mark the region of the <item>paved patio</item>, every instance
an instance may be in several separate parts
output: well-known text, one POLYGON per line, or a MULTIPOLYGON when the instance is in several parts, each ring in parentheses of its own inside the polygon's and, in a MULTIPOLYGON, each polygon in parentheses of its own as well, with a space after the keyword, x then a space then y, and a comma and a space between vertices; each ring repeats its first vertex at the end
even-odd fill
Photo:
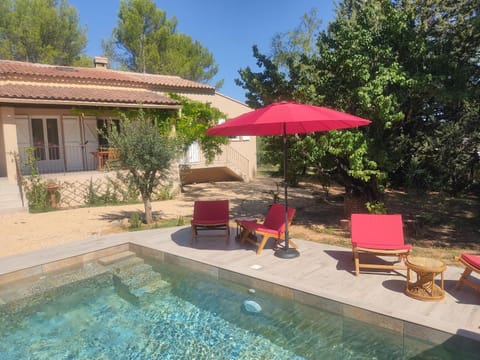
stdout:
POLYGON ((463 269, 459 267, 448 267, 445 273, 446 298, 438 302, 426 302, 413 299, 404 294, 405 280, 405 272, 362 272, 357 278, 354 273, 351 249, 337 247, 295 239, 301 253, 300 257, 293 259, 281 259, 274 256, 272 249, 273 241, 268 242, 262 254, 257 257, 253 246, 241 246, 234 238, 234 228, 228 244, 222 240, 211 238, 200 239, 196 245, 191 247, 189 227, 171 228, 118 234, 110 236, 97 237, 57 247, 0 259, 0 276, 22 269, 32 269, 36 266, 126 243, 143 246, 263 280, 341 303, 348 315, 369 322, 384 322, 388 319, 399 320, 404 324, 429 328, 433 331, 426 334, 421 330, 418 336, 429 337, 436 341, 444 337, 446 342, 451 335, 460 335, 478 341, 480 352, 480 294, 467 286, 457 290, 453 289, 463 269), (357 313, 357 309, 364 309, 371 313, 370 319, 364 318, 365 311, 357 313), (435 329, 440 331, 435 335, 435 329))

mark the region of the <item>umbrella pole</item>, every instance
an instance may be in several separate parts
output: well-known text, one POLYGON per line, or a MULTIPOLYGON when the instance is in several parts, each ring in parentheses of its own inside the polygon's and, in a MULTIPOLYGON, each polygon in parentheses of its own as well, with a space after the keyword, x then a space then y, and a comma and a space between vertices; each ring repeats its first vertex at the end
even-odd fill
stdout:
POLYGON ((286 129, 286 125, 284 122, 283 127, 283 138, 284 166, 284 193, 285 215, 285 248, 281 249, 275 251, 275 256, 282 258, 294 258, 300 255, 298 251, 294 248, 289 248, 289 229, 288 206, 288 192, 287 169, 287 142, 286 129))

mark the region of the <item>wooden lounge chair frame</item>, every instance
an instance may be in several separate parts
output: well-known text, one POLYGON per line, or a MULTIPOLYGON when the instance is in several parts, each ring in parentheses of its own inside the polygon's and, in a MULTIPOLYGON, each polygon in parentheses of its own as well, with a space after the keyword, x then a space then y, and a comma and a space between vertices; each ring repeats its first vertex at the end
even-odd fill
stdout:
POLYGON ((227 245, 230 236, 229 217, 229 200, 199 200, 194 202, 194 209, 193 218, 191 221, 191 241, 196 243, 197 240, 200 236, 199 231, 208 231, 219 230, 221 233, 216 233, 202 234, 202 237, 225 237, 227 245))
MULTIPOLYGON (((240 243, 243 245, 246 241, 256 246, 256 254, 260 255, 269 238, 275 238, 275 244, 285 240, 285 207, 286 206, 274 203, 270 208, 263 223, 259 223, 251 220, 241 221, 237 224, 241 227, 240 243), (262 237, 260 243, 257 238, 258 234, 262 237)), ((288 207, 288 225, 290 226, 296 211, 296 209, 288 207)), ((296 248, 298 247, 289 237, 289 246, 296 248)))
POLYGON ((352 249, 355 266, 355 275, 358 276, 361 268, 372 269, 395 270, 407 270, 405 263, 406 257, 411 253, 412 247, 404 244, 403 227, 403 223, 401 215, 397 214, 385 215, 387 214, 352 214, 351 219, 351 227, 352 249), (401 264, 395 264, 391 263, 385 264, 377 264, 362 262, 360 260, 360 254, 367 254, 381 256, 395 256, 401 264), (362 228, 360 222, 363 222, 369 225, 362 228))
POLYGON ((457 283, 455 287, 456 290, 460 289, 463 283, 464 284, 468 286, 469 286, 477 291, 480 291, 480 286, 469 279, 468 278, 471 274, 472 272, 476 272, 480 274, 480 267, 477 267, 473 264, 468 261, 463 257, 463 253, 461 257, 456 257, 456 260, 462 263, 465 267, 465 269, 457 283))

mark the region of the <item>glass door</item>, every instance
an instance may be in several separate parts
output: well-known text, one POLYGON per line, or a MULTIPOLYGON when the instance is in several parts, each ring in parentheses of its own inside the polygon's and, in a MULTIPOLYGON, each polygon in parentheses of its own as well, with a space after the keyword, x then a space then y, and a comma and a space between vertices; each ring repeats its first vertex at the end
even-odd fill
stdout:
POLYGON ((61 151, 60 146, 60 141, 58 125, 58 118, 38 118, 36 117, 31 119, 32 138, 35 157, 41 172, 48 172, 63 171, 61 151))

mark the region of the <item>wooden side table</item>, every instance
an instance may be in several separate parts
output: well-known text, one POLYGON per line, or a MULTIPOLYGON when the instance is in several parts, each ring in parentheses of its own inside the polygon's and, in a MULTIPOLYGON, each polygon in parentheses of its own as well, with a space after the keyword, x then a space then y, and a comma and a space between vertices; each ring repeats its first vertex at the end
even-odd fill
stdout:
POLYGON ((407 279, 405 292, 409 296, 421 300, 438 301, 443 299, 445 295, 444 286, 444 273, 446 266, 442 261, 424 257, 408 256, 406 260, 407 272, 407 279), (435 278, 438 274, 441 276, 439 287, 435 282, 435 278), (412 272, 415 272, 417 278, 416 282, 411 282, 412 276, 412 272))

